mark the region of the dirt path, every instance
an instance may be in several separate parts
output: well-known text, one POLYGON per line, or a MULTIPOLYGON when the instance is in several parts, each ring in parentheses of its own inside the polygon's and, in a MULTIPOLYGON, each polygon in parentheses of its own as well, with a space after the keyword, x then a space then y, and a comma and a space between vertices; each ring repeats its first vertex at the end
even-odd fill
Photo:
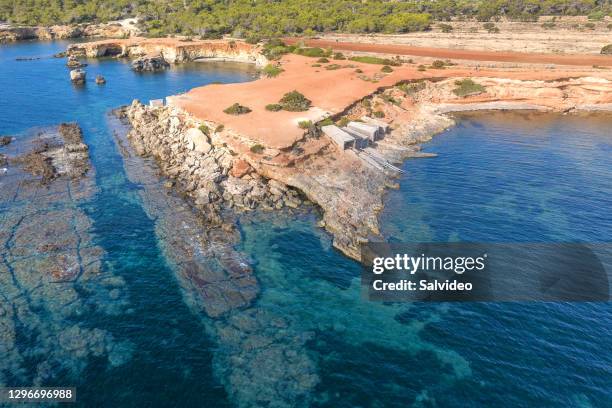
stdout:
POLYGON ((405 45, 375 44, 344 42, 318 39, 286 38, 285 41, 289 44, 294 44, 301 40, 308 46, 313 46, 338 50, 367 52, 400 55, 404 55, 439 58, 444 59, 457 59, 481 61, 489 61, 523 63, 536 63, 581 66, 612 66, 612 56, 596 55, 570 55, 536 54, 513 52, 501 52, 435 48, 425 47, 417 47, 405 45))

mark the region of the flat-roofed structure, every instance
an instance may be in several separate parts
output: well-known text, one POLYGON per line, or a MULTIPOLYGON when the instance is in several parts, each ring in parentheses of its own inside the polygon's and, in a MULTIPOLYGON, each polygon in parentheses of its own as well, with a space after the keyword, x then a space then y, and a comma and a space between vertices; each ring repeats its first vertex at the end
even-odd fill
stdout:
POLYGON ((322 132, 327 136, 342 149, 345 150, 351 148, 355 146, 355 138, 335 125, 328 125, 321 128, 322 132))
POLYGON ((340 129, 344 131, 355 138, 355 148, 359 149, 363 149, 367 147, 370 143, 370 140, 366 137, 359 133, 347 127, 344 127, 340 129))
POLYGON ((382 137, 382 130, 377 126, 360 122, 349 122, 347 126, 350 129, 367 138, 371 141, 375 141, 382 137))
POLYGON ((378 126, 380 130, 381 130, 383 135, 387 133, 389 130, 389 124, 388 124, 384 122, 367 116, 362 116, 361 119, 362 120, 366 123, 371 125, 378 126))

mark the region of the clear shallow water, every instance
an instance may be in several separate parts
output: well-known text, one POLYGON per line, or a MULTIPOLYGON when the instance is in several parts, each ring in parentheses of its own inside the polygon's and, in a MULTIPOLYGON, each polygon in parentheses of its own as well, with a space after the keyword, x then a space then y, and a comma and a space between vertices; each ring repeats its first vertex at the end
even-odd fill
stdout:
MULTIPOLYGON (((320 359, 321 380, 319 391, 328 399, 324 406, 569 406, 600 407, 612 405, 612 305, 592 303, 512 303, 379 305, 361 301, 357 284, 359 267, 330 248, 329 237, 312 227, 315 216, 288 223, 281 221, 244 225, 246 250, 257 260, 257 275, 266 289, 259 301, 271 309, 298 316, 304 327, 318 331, 313 347, 320 359)), ((609 242, 612 235, 612 116, 569 116, 516 113, 462 115, 458 125, 424 145, 424 150, 440 154, 437 158, 406 161, 400 189, 389 193, 381 219, 383 233, 393 242, 465 241, 482 242, 609 242)))
MULTIPOLYGON (((386 305, 361 302, 358 285, 359 266, 332 249, 328 235, 315 228, 314 214, 292 219, 278 213, 242 217, 243 241, 239 247, 252 258, 262 289, 257 308, 292 318, 292 331, 315 334, 306 349, 317 365, 320 381, 315 391, 315 405, 335 407, 438 406, 610 406, 612 377, 612 307, 607 304, 442 304, 386 305)), ((147 100, 182 91, 197 85, 217 81, 232 82, 250 79, 248 73, 197 65, 159 75, 136 75, 126 64, 112 60, 89 61, 88 77, 101 72, 109 82, 102 88, 90 82, 84 89, 71 86, 63 60, 14 61, 14 57, 50 55, 66 47, 66 43, 25 43, 0 47, 0 85, 5 103, 0 104, 0 132, 17 134, 31 127, 76 120, 83 128, 96 172, 99 193, 83 206, 93 222, 96 243, 106 250, 105 266, 126 280, 129 304, 118 316, 85 315, 83 321, 109 330, 117 338, 134 344, 129 363, 113 368, 101 360, 89 359, 77 383, 80 406, 228 406, 227 393, 211 372, 218 339, 206 335, 199 316, 193 315, 158 247, 153 221, 146 216, 137 193, 141 187, 128 182, 104 115, 110 109, 136 98, 147 100)), ((389 239, 400 241, 609 241, 611 234, 612 145, 610 117, 592 118, 505 114, 464 119, 459 126, 434 139, 425 149, 441 154, 437 159, 407 161, 400 191, 390 192, 381 222, 389 239)), ((75 383, 67 373, 57 371, 54 384, 75 383)))

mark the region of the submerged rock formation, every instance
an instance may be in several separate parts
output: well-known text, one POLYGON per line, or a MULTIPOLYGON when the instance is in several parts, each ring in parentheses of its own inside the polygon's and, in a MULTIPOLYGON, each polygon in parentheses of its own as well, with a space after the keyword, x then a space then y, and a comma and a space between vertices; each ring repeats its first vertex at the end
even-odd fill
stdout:
MULTIPOLYGON (((316 365, 303 346, 312 338, 312 332, 300 333, 295 327, 290 316, 280 316, 271 311, 261 309, 253 302, 261 290, 250 266, 250 261, 235 249, 240 236, 232 227, 235 220, 231 213, 225 212, 216 214, 223 221, 217 225, 210 217, 202 218, 200 211, 218 205, 224 194, 206 204, 196 204, 196 212, 189 204, 194 196, 187 200, 164 187, 158 179, 158 170, 167 175, 172 173, 170 185, 185 185, 184 181, 201 177, 191 175, 194 165, 187 165, 181 170, 182 160, 206 162, 205 169, 220 180, 229 180, 231 154, 227 155, 225 146, 206 145, 202 138, 205 134, 163 108, 152 111, 136 102, 124 114, 123 118, 140 125, 129 132, 117 124, 113 125, 118 145, 123 157, 126 171, 131 181, 143 187, 139 194, 147 214, 155 221, 155 229, 160 245, 182 288, 187 303, 197 316, 201 317, 210 338, 217 343, 214 353, 213 371, 226 390, 231 401, 237 407, 267 406, 286 407, 308 407, 312 398, 312 391, 319 381, 316 365), (166 157, 175 150, 177 159, 170 167, 164 166, 160 154, 166 157), (165 134, 168 138, 167 144, 159 145, 165 134), (146 158, 150 156, 157 160, 157 164, 146 158)), ((281 195, 289 189, 274 182, 269 188, 283 190, 276 193, 281 195)), ((258 179, 254 187, 263 188, 265 181, 258 179)), ((178 193, 186 193, 179 187, 178 193)))
POLYGON ((75 124, 64 124, 57 127, 33 130, 18 137, 14 143, 0 148, 6 159, 6 173, 0 176, 0 205, 2 209, 2 227, 0 231, 0 386, 13 386, 17 383, 26 383, 39 386, 47 385, 60 375, 76 382, 91 358, 113 367, 123 364, 130 358, 131 346, 118 340, 104 328, 82 323, 82 315, 93 313, 111 315, 119 313, 128 304, 123 279, 113 274, 103 262, 104 250, 94 242, 90 229, 92 221, 81 208, 81 204, 95 193, 95 179, 79 127, 75 124))
POLYGON ((83 143, 81 131, 77 124, 72 123, 70 124, 59 124, 58 131, 62 141, 58 141, 53 139, 40 139, 35 143, 35 147, 27 153, 23 155, 15 157, 13 161, 22 165, 23 170, 40 179, 41 184, 45 185, 49 184, 54 180, 59 177, 65 176, 71 179, 77 179, 86 175, 90 168, 88 153, 88 147, 83 143))
POLYGON ((146 71, 153 72, 163 70, 169 68, 170 64, 160 55, 158 54, 156 55, 147 55, 136 59, 132 62, 131 66, 134 71, 141 72, 146 71))

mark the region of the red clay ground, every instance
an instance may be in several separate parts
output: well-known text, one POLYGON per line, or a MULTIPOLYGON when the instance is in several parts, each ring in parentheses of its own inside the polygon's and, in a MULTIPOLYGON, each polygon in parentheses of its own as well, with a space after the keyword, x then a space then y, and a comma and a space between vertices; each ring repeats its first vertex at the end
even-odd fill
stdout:
MULTIPOLYGON (((281 149, 289 147, 296 141, 303 137, 304 131, 298 127, 298 121, 303 120, 319 121, 327 113, 335 114, 341 112, 356 101, 375 92, 378 88, 391 86, 403 80, 413 80, 423 78, 468 77, 483 76, 531 80, 543 80, 579 76, 593 76, 595 70, 581 72, 574 69, 565 71, 559 67, 553 71, 527 66, 522 70, 505 71, 501 69, 489 70, 478 70, 459 66, 440 70, 430 69, 423 72, 418 72, 416 64, 406 64, 400 67, 393 67, 394 71, 384 76, 377 82, 368 81, 358 78, 363 75, 371 78, 376 74, 381 75, 381 65, 358 63, 345 60, 333 61, 320 67, 311 67, 316 63, 316 59, 291 54, 284 57, 281 61, 284 72, 275 78, 263 78, 252 82, 233 84, 210 85, 193 89, 185 94, 169 97, 169 103, 184 109, 196 117, 220 124, 224 124, 225 128, 270 148, 281 149), (313 108, 306 112, 271 112, 264 109, 267 104, 276 103, 285 93, 296 89, 313 102, 313 108), (225 114, 222 110, 237 102, 248 107, 253 111, 245 115, 235 116, 225 114), (336 63, 345 67, 335 70, 327 70, 324 66, 336 63), (355 72, 358 67, 363 73, 355 72)), ((598 70, 597 76, 612 79, 612 71, 598 70)))
POLYGON ((612 66, 612 56, 598 55, 567 55, 545 54, 534 54, 515 52, 478 51, 407 46, 409 45, 375 44, 342 42, 318 39, 287 38, 283 41, 289 44, 294 44, 302 42, 311 47, 331 48, 342 51, 353 51, 374 53, 428 57, 444 59, 458 59, 478 61, 488 61, 522 63, 549 64, 580 66, 612 66))

